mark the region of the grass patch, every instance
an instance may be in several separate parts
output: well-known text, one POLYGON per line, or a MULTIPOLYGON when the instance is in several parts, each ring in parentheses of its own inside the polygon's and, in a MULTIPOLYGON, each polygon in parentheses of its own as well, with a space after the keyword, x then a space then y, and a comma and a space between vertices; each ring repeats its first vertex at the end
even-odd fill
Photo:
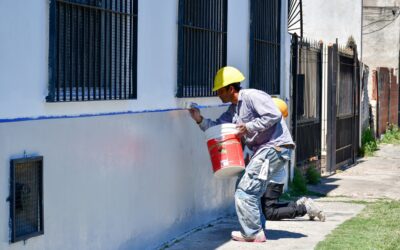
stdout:
POLYGON ((397 125, 395 125, 391 124, 383 136, 382 140, 378 141, 381 143, 388 144, 395 144, 399 145, 400 143, 400 130, 397 125))
POLYGON ((323 250, 327 249, 331 250, 342 249, 386 249, 384 250, 400 249, 400 201, 380 201, 375 203, 366 204, 366 208, 357 216, 343 223, 330 234, 326 238, 325 240, 319 243, 316 247, 317 250, 323 250))
POLYGON ((285 200, 295 200, 302 196, 311 196, 322 197, 326 195, 317 192, 309 191, 307 188, 307 181, 308 181, 302 173, 297 167, 294 168, 294 172, 293 181, 289 183, 289 188, 286 192, 281 195, 280 199, 285 200))
POLYGON ((378 150, 378 144, 393 144, 400 145, 400 130, 398 126, 396 125, 391 124, 388 128, 385 133, 382 137, 382 139, 377 141, 374 136, 371 129, 369 128, 363 131, 361 140, 362 144, 359 152, 361 157, 362 156, 373 156, 375 151, 378 150))
POLYGON ((293 192, 301 194, 305 194, 307 191, 307 186, 306 184, 307 182, 305 178, 301 172, 296 166, 294 169, 294 173, 293 180, 289 185, 289 187, 293 192))
POLYGON ((308 167, 306 171, 306 175, 307 183, 313 185, 315 185, 319 183, 321 179, 321 176, 320 171, 318 171, 315 165, 312 165, 308 167))
POLYGON ((378 145, 376 140, 370 128, 368 128, 362 132, 362 136, 361 141, 362 145, 359 152, 361 156, 373 156, 374 152, 378 149, 378 145))

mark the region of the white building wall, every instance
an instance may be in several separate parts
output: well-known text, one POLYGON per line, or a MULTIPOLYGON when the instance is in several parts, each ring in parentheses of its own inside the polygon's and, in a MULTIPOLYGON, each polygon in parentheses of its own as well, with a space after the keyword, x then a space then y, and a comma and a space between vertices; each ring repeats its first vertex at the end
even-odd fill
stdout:
POLYGON ((350 1, 346 0, 303 0, 303 7, 304 37, 311 38, 317 40, 322 40, 324 44, 335 43, 337 37, 339 44, 345 45, 349 37, 353 36, 358 46, 359 55, 361 50, 361 34, 362 12, 362 0, 354 0, 350 1))
MULTIPOLYGON (((281 68, 280 77, 281 81, 280 88, 280 98, 286 102, 288 106, 291 107, 293 98, 292 92, 291 71, 291 56, 290 52, 291 42, 291 35, 287 32, 288 20, 288 12, 284 10, 281 14, 281 38, 280 36, 281 44, 281 61, 280 70, 281 68)), ((286 167, 286 170, 289 174, 288 178, 289 176, 292 180, 294 175, 295 158, 295 154, 292 154, 292 159, 286 167)), ((288 127, 291 132, 291 126, 292 122, 291 115, 289 115, 285 120, 288 127)), ((282 9, 287 11, 288 7, 288 1, 282 1, 282 9)), ((289 178, 285 181, 285 188, 289 187, 288 186, 289 178)), ((289 107, 289 112, 291 111, 289 107)))
MULTIPOLYGON (((58 119, 0 124, 0 141, 1 185, 0 200, 5 201, 9 194, 8 179, 10 158, 21 157, 25 151, 30 155, 44 155, 44 235, 30 239, 25 243, 8 244, 8 232, 9 204, 2 201, 0 211, 1 222, 0 231, 0 249, 138 249, 151 248, 158 244, 184 232, 218 217, 233 213, 234 179, 221 180, 213 177, 204 136, 188 116, 187 111, 174 111, 169 112, 68 119, 58 119)), ((213 117, 224 109, 215 110, 207 109, 203 114, 213 117)))
MULTIPOLYGON (((48 92, 48 50, 49 28, 49 10, 48 1, 38 0, 28 2, 7 0, 0 2, 0 36, 8 39, 2 39, 0 67, 0 108, 0 117, 4 119, 8 118, 50 116, 91 114, 132 111, 138 111, 179 108, 185 100, 175 98, 177 79, 177 60, 178 0, 143 0, 139 1, 138 34, 137 76, 138 96, 137 100, 105 101, 76 102, 68 103, 46 103, 45 98, 48 92)), ((237 1, 229 1, 229 20, 228 63, 241 69, 244 73, 248 73, 248 51, 249 9, 247 1, 241 0, 237 1), (244 14, 231 16, 239 11, 244 14)), ((215 105, 221 104, 218 98, 199 98, 194 100, 200 104, 215 105)))
MULTIPOLYGON (((24 243, 9 244, 9 203, 0 202, 0 249, 140 249, 153 248, 164 242, 208 221, 234 212, 233 197, 235 179, 221 180, 213 177, 204 135, 181 106, 186 101, 194 101, 203 106, 202 113, 207 117, 216 118, 225 109, 218 98, 175 98, 177 75, 177 40, 178 0, 139 0, 138 43, 138 96, 137 100, 79 102, 69 103, 46 103, 48 78, 49 1, 42 0, 30 1, 0 0, 0 196, 0 200, 5 201, 9 194, 9 159, 21 157, 25 150, 28 155, 44 155, 44 235, 32 238, 24 243)), ((249 72, 249 0, 228 0, 228 64, 238 67, 247 77, 249 72)), ((281 59, 285 69, 281 73, 281 79, 289 79, 288 64, 289 48, 286 24, 282 23, 283 40, 281 59)), ((284 97, 288 95, 288 86, 284 86, 284 97)), ((249 86, 247 80, 243 84, 249 86)))

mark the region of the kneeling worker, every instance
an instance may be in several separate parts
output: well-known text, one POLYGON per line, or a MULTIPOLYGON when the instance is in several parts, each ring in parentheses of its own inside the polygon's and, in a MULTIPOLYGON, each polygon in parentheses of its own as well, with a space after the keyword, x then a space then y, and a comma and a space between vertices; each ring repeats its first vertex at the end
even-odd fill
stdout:
MULTIPOLYGON (((280 203, 278 198, 282 195, 283 191, 284 184, 280 183, 271 182, 267 184, 267 189, 261 200, 262 211, 267 221, 268 220, 273 220, 292 219, 297 217, 301 217, 307 214, 312 221, 316 217, 321 221, 325 221, 325 215, 323 211, 314 203, 312 199, 304 197, 301 198, 295 202, 290 202, 280 203)), ((288 115, 288 108, 285 102, 278 98, 273 98, 274 103, 278 107, 282 114, 285 119, 288 115)))

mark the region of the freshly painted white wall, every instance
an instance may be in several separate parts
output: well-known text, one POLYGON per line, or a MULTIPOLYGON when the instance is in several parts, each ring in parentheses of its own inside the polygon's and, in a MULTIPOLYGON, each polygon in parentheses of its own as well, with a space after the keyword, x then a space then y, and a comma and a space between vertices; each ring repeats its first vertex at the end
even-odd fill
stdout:
MULTIPOLYGON (((0 249, 139 249, 152 248, 184 232, 211 220, 234 212, 233 198, 235 178, 227 179, 217 179, 213 176, 204 134, 192 120, 187 111, 173 111, 169 112, 110 116, 84 118, 60 119, 7 123, 0 123, 0 177, 0 219, 0 249), (44 155, 44 226, 45 234, 28 240, 25 245, 21 242, 9 245, 8 240, 9 230, 7 221, 9 217, 9 204, 5 201, 9 194, 8 180, 10 158, 21 157, 24 151, 29 155, 44 155)), ((224 108, 202 110, 204 115, 215 118, 224 108)))
POLYGON ((233 66, 237 68, 244 74, 246 78, 242 85, 244 88, 249 86, 248 78, 249 80, 249 55, 250 23, 250 1, 246 0, 228 0, 228 17, 227 50, 228 53, 227 58, 227 64, 233 66))
POLYGON ((345 46, 349 37, 353 36, 358 46, 358 52, 360 55, 361 47, 361 42, 362 0, 354 0, 350 1, 346 0, 303 0, 303 9, 304 35, 305 37, 314 39, 318 41, 322 40, 325 44, 334 43, 338 37, 338 43, 345 46))
MULTIPOLYGON (((235 179, 223 180, 215 179, 212 173, 204 136, 185 110, 157 111, 180 108, 183 102, 190 100, 206 106, 217 106, 221 101, 217 98, 176 98, 178 0, 139 0, 138 52, 138 100, 61 103, 46 103, 48 79, 48 30, 49 8, 47 0, 26 1, 2 0, 0 7, 0 200, 5 201, 9 194, 9 160, 23 155, 24 150, 29 155, 44 155, 44 235, 30 239, 25 243, 9 244, 9 229, 7 223, 0 223, 0 249, 139 249, 154 248, 159 244, 208 221, 233 212, 233 196, 235 179), (62 117, 127 111, 137 112, 127 114, 72 118, 62 117), (33 118, 41 116, 46 119, 11 122, 4 119, 33 118)), ((248 54, 249 48, 249 0, 228 0, 228 63, 240 69, 247 77, 249 72, 248 54)), ((282 64, 281 79, 289 80, 289 46, 287 34, 282 37, 282 64)), ((224 107, 202 108, 203 116, 215 118, 224 111, 224 107)), ((9 221, 9 204, 3 201, 0 205, 0 221, 9 221)), ((284 96, 288 96, 288 87, 282 86, 284 96)), ((286 24, 282 22, 282 31, 286 31, 286 24)), ((243 84, 249 86, 247 80, 243 84)))
MULTIPOLYGON (((281 36, 280 38, 281 42, 280 47, 281 45, 281 54, 280 52, 281 61, 280 80, 281 78, 280 87, 281 91, 280 92, 280 98, 284 100, 290 108, 291 107, 292 93, 291 85, 292 86, 290 75, 291 75, 291 55, 290 51, 291 41, 291 35, 287 31, 288 11, 287 13, 288 5, 287 7, 288 1, 282 1, 281 9, 283 10, 281 14, 281 36)), ((295 154, 292 154, 291 164, 287 166, 287 172, 290 172, 290 177, 293 178, 295 161, 295 154)), ((291 130, 291 113, 289 107, 289 116, 285 119, 287 125, 291 130)), ((287 180, 285 184, 288 185, 287 180)))
MULTIPOLYGON (((137 75, 138 96, 137 100, 105 101, 65 103, 46 103, 45 98, 47 94, 48 76, 49 1, 39 0, 26 2, 6 0, 0 2, 0 35, 3 39, 0 48, 0 118, 10 118, 69 115, 165 109, 180 108, 188 98, 175 98, 177 79, 177 58, 178 0, 139 0, 138 35, 138 58, 137 75)), ((248 76, 249 18, 249 5, 247 0, 229 0, 228 23, 228 53, 227 60, 228 64, 236 66, 248 76)), ((220 99, 215 98, 189 98, 194 101, 202 105, 220 105, 220 99)), ((245 86, 249 85, 244 81, 245 86)))
MULTIPOLYGON (((291 36, 287 31, 287 11, 282 11, 281 16, 281 34, 280 38, 281 42, 280 47, 281 45, 280 62, 280 77, 281 81, 280 86, 281 91, 280 96, 283 99, 290 105, 291 96, 291 91, 290 86, 291 88, 290 77, 290 66, 291 60, 290 56, 291 36)), ((287 1, 282 1, 282 9, 285 10, 287 9, 287 1)))

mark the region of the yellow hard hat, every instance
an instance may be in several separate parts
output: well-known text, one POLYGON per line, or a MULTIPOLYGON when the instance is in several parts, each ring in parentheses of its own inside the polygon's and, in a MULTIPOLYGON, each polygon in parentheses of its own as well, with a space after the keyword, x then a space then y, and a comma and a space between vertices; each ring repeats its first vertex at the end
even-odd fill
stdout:
POLYGON ((281 99, 279 98, 274 97, 272 98, 275 104, 281 112, 284 118, 286 118, 288 115, 288 107, 286 103, 281 99))
POLYGON ((241 72, 237 69, 233 67, 229 66, 227 66, 218 70, 218 71, 214 79, 214 86, 212 90, 213 91, 217 91, 217 90, 229 85, 233 83, 238 83, 244 80, 245 78, 241 72))

